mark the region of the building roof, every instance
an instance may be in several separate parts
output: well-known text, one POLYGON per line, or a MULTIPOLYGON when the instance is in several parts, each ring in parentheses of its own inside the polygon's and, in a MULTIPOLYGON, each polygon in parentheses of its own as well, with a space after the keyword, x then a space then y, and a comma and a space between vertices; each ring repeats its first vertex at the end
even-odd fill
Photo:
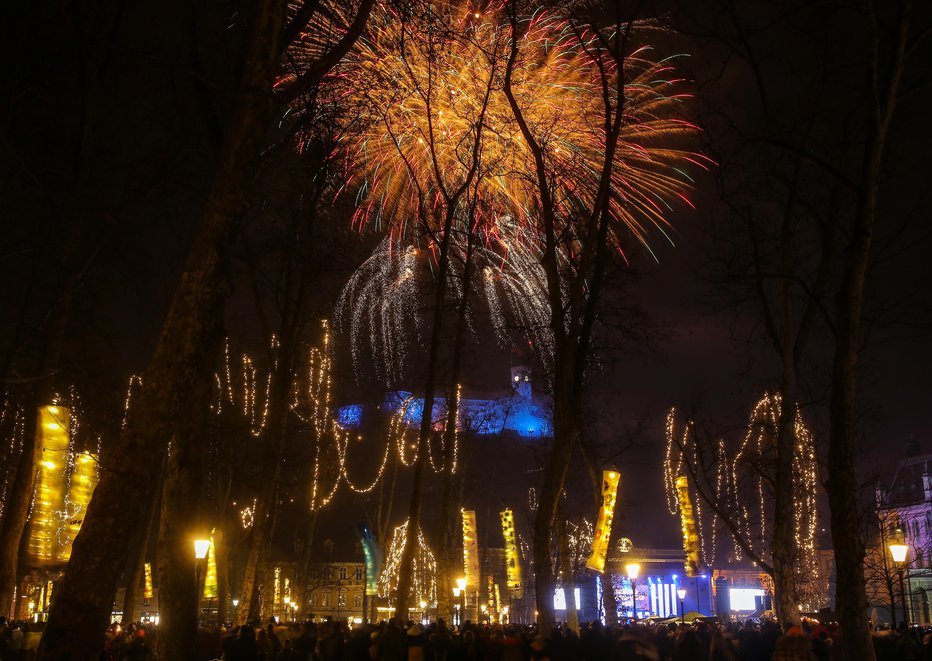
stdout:
POLYGON ((908 446, 908 457, 899 462, 890 487, 882 495, 881 505, 886 508, 905 507, 922 503, 926 500, 923 478, 924 474, 932 476, 932 454, 918 454, 914 442, 908 446))

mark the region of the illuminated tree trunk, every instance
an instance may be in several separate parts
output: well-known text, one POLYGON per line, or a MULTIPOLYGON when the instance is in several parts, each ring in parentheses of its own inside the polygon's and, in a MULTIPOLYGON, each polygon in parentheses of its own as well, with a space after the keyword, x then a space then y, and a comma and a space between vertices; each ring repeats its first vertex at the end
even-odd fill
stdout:
POLYGON ((567 527, 565 517, 561 511, 558 515, 558 538, 560 571, 566 611, 566 624, 570 629, 578 634, 579 630, 579 621, 575 598, 575 583, 567 527))
POLYGON ((786 627, 801 623, 795 567, 802 558, 802 551, 795 533, 795 521, 793 459, 796 441, 794 430, 795 408, 792 389, 784 392, 777 432, 776 463, 774 485, 774 514, 771 553, 778 620, 786 627))
POLYGON ((24 408, 25 420, 23 442, 0 528, 0 614, 10 614, 13 607, 13 596, 16 590, 19 573, 20 555, 35 487, 35 479, 42 448, 37 426, 38 408, 50 404, 53 393, 52 377, 60 357, 65 336, 67 315, 71 302, 71 295, 63 295, 51 312, 51 321, 44 348, 39 380, 31 389, 24 408))

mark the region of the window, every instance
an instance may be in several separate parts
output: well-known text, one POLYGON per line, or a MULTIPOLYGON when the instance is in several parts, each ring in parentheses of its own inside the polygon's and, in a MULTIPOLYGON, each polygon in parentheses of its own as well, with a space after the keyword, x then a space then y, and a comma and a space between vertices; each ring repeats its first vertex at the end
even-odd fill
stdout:
POLYGON ((338 607, 342 608, 346 606, 346 601, 345 596, 346 596, 344 592, 340 592, 338 596, 338 607))
POLYGON ((328 539, 324 541, 323 546, 325 553, 332 554, 334 546, 333 540, 328 539))
POLYGON ((346 566, 341 566, 339 572, 340 581, 341 580, 346 580, 347 578, 347 570, 346 566))
POLYGON ((363 568, 358 566, 355 570, 355 580, 358 581, 362 581, 363 579, 363 568))
POLYGON ((330 603, 330 595, 329 591, 327 591, 323 593, 322 592, 321 605, 325 607, 329 607, 330 603))
POLYGON ((362 598, 361 594, 355 594, 354 597, 354 608, 361 608, 362 604, 362 598))

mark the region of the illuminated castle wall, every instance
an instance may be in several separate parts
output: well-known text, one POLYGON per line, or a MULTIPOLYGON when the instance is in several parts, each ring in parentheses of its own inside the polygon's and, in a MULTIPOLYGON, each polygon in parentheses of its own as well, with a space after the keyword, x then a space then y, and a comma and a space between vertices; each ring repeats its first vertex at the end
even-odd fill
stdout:
MULTIPOLYGON (((549 406, 534 402, 530 370, 522 365, 511 368, 511 391, 495 398, 470 398, 465 391, 460 401, 460 429, 468 429, 480 435, 491 435, 510 431, 523 437, 534 438, 549 437, 552 433, 552 429, 549 406)), ((380 408, 391 415, 400 411, 405 401, 409 401, 403 418, 411 427, 416 427, 420 422, 424 404, 423 398, 411 398, 412 393, 404 391, 388 392, 380 408)), ((362 405, 354 404, 337 409, 338 422, 345 428, 357 428, 361 423, 366 408, 362 405)), ((442 424, 447 410, 445 398, 439 397, 435 400, 432 415, 435 425, 442 424)))

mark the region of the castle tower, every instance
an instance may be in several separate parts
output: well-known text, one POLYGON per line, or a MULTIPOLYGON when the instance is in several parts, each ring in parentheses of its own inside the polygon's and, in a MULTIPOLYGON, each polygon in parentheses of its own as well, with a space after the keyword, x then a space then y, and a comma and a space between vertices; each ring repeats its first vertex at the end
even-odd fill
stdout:
POLYGON ((531 371, 529 367, 519 365, 511 367, 511 386, 519 397, 529 403, 532 397, 531 378, 531 371))

